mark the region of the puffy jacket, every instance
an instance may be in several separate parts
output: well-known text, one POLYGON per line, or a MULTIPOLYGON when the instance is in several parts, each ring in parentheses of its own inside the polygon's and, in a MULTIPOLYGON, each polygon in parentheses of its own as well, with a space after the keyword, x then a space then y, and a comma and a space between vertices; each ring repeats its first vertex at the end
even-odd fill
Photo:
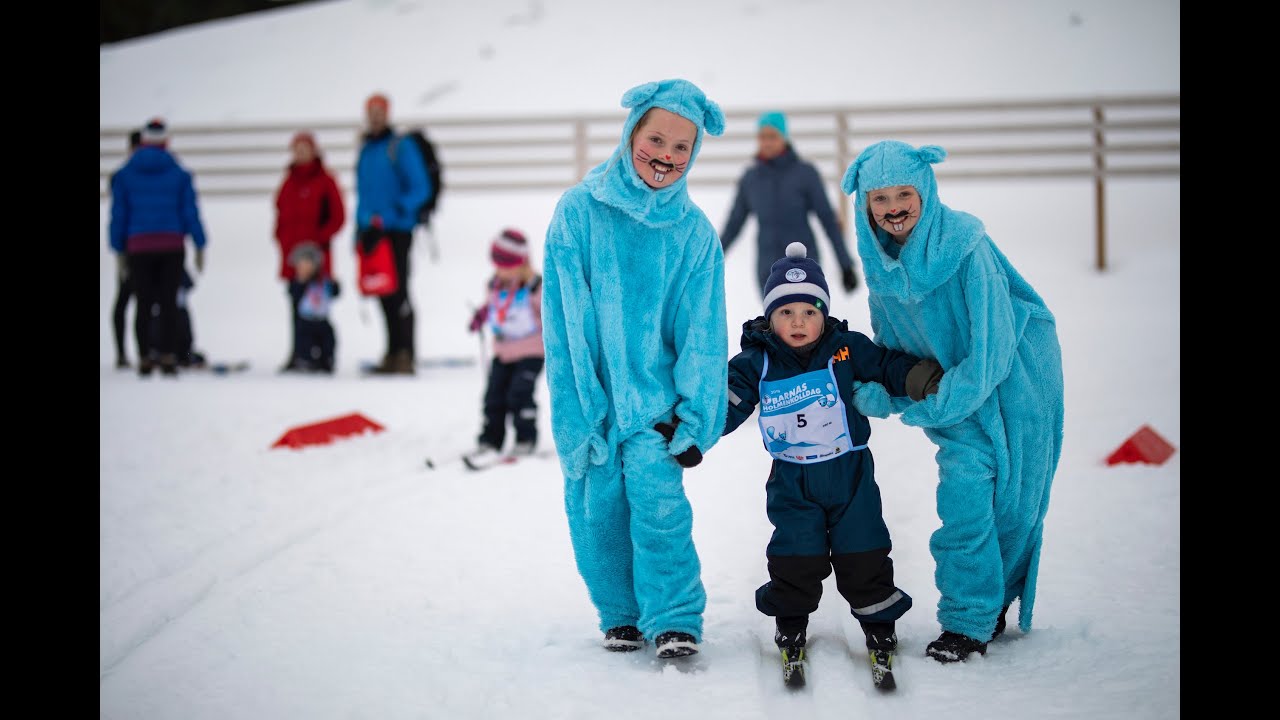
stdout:
POLYGON ((111 248, 118 253, 167 252, 183 250, 186 236, 191 237, 196 248, 205 248, 206 237, 199 213, 193 178, 162 145, 142 145, 111 178, 112 204, 108 235, 111 248))
POLYGON ((280 262, 279 277, 291 281, 295 275, 294 270, 287 262, 294 247, 304 242, 315 242, 324 252, 323 275, 332 277, 332 270, 330 246, 333 237, 341 229, 346 219, 343 196, 332 174, 325 168, 321 159, 317 158, 308 163, 290 165, 276 195, 276 218, 274 236, 280 249, 280 262))

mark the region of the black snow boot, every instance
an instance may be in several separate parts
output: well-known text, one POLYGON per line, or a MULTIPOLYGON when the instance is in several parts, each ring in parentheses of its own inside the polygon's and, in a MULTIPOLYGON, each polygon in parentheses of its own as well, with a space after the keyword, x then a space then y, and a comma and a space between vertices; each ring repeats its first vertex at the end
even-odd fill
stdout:
POLYGON ((964 661, 971 653, 976 652, 981 655, 985 655, 988 643, 978 641, 965 635, 944 630, 938 639, 928 644, 926 648, 926 654, 939 662, 946 663, 964 661))
POLYGON ((641 649, 645 645, 645 640, 641 632, 636 626, 626 625, 611 628, 605 632, 604 646, 607 650, 617 652, 629 652, 641 649))

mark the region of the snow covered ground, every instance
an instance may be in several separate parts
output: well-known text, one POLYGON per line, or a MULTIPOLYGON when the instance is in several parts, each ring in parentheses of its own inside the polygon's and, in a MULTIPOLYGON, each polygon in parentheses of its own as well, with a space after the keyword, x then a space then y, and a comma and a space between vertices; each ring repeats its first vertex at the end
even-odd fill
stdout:
MULTIPOLYGON (((110 203, 102 203, 100 445, 100 717, 113 719, 338 718, 815 718, 1174 718, 1180 715, 1180 452, 1163 465, 1104 466, 1103 458, 1144 423, 1180 447, 1180 181, 1134 179, 1108 183, 1109 271, 1094 271, 1092 188, 1086 181, 957 182, 940 186, 944 203, 974 213, 1057 314, 1066 367, 1066 443, 1048 517, 1034 630, 1012 630, 983 657, 958 666, 939 666, 922 653, 938 632, 928 537, 936 527, 934 446, 898 420, 873 420, 872 440, 899 581, 916 602, 899 624, 898 692, 885 696, 873 691, 857 628, 831 582, 812 624, 810 688, 790 694, 778 682, 769 621, 754 609, 753 591, 766 577, 765 454, 750 426, 722 440, 686 478, 708 595, 704 648, 687 672, 655 663, 650 652, 618 657, 600 650, 595 615, 572 561, 556 459, 534 460, 480 474, 422 463, 467 449, 479 431, 483 366, 422 370, 417 377, 361 378, 355 366, 383 351, 380 312, 354 292, 352 255, 339 251, 336 270, 346 292, 335 308, 339 370, 335 377, 283 377, 274 373, 288 349, 287 303, 276 279, 270 198, 201 202, 211 246, 191 300, 197 346, 216 360, 248 359, 250 371, 225 377, 189 373, 174 381, 115 370, 109 317, 116 268, 104 238, 110 203), (359 411, 387 430, 303 451, 270 447, 290 426, 359 411)), ((102 48, 101 124, 136 124, 157 113, 180 122, 356 116, 370 89, 385 89, 404 112, 464 114, 615 109, 622 92, 639 81, 679 75, 695 80, 723 107, 864 102, 908 93, 910 100, 1178 91, 1178 2, 905 2, 894 6, 830 1, 613 4, 570 1, 484 3, 334 0, 203 25, 102 48), (377 62, 368 61, 375 28, 393 35, 377 62), (407 40, 429 19, 440 24, 429 39, 407 40), (924 40, 894 55, 904 29, 924 40)), ((482 356, 483 347, 465 328, 488 273, 487 242, 505 225, 533 237, 536 263, 556 193, 450 195, 437 220, 438 259, 417 244, 413 282, 421 355, 482 356)), ((728 313, 734 350, 740 322, 759 313, 750 228, 727 257, 728 313)), ((696 166, 689 179, 693 197, 717 224, 728 214, 729 190, 698 187, 696 166)), ((865 289, 833 297, 833 313, 869 333, 865 289)), ((551 441, 542 384, 544 446, 551 441)))

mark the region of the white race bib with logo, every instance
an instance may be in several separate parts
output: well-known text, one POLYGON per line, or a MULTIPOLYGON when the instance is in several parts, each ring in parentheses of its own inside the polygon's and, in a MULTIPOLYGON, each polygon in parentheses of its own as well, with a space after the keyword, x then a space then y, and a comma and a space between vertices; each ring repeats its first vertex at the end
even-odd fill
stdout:
MULTIPOLYGON (((844 404, 840 398, 832 366, 834 360, 829 358, 826 370, 817 370, 781 380, 759 382, 760 408, 758 422, 766 450, 777 459, 800 464, 821 462, 866 446, 853 447, 848 427, 844 404)), ((766 354, 761 378, 767 376, 768 358, 766 354)))

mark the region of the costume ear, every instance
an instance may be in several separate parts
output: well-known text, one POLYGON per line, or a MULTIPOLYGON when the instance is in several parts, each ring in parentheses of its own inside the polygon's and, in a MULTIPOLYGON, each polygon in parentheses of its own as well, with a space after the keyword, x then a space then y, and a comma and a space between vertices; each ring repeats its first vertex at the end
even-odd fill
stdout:
POLYGON ((926 145, 919 148, 918 153, 920 159, 930 164, 936 164, 941 162, 947 155, 946 149, 936 145, 926 145))
POLYGON ((843 177, 841 186, 846 195, 855 195, 857 187, 856 180, 858 171, 862 163, 866 152, 858 154, 860 155, 851 163, 843 177))
POLYGON ((706 131, 712 136, 718 136, 722 135, 725 125, 725 118, 719 105, 710 99, 706 99, 703 120, 706 131))
POLYGON ((660 85, 656 82, 648 82, 632 88, 625 92, 621 101, 621 107, 629 109, 640 105, 648 100, 656 93, 660 85))

